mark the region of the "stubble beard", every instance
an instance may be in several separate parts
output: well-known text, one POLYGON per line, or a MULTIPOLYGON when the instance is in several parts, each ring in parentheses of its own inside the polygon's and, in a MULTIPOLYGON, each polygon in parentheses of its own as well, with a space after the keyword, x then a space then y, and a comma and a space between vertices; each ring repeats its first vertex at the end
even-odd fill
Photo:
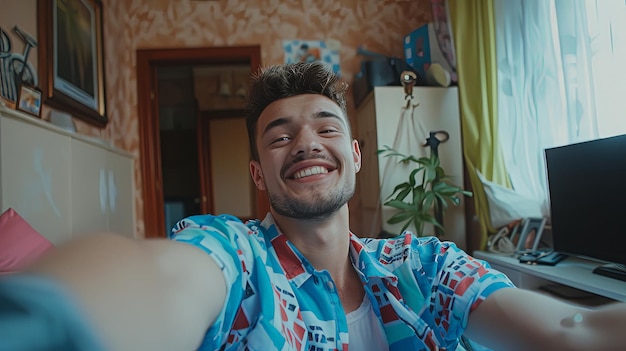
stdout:
POLYGON ((275 212, 281 215, 299 220, 318 221, 326 219, 332 216, 351 199, 355 191, 355 186, 353 181, 351 184, 347 184, 343 187, 338 187, 330 192, 325 193, 312 189, 308 198, 296 198, 278 195, 268 192, 268 196, 270 204, 275 212))

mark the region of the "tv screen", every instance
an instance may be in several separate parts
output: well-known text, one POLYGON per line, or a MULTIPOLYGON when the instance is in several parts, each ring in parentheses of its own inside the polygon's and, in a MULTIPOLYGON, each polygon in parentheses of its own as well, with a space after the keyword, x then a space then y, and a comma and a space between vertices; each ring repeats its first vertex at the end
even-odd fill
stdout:
POLYGON ((626 265, 626 135, 611 137, 546 149, 545 153, 550 200, 552 233, 555 251, 626 265))

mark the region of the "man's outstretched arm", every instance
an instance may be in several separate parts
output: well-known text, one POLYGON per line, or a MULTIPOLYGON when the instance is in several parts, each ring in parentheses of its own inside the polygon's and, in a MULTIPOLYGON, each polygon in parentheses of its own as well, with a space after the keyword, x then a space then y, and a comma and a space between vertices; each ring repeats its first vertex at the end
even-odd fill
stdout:
POLYGON ((95 234, 78 239, 59 248, 32 266, 29 271, 36 274, 43 274, 59 281, 71 291, 79 307, 91 321, 107 348, 113 350, 196 350, 206 331, 216 318, 224 304, 226 289, 222 272, 208 254, 191 245, 167 240, 134 240, 111 234, 95 234))
POLYGON ((479 305, 470 315, 466 336, 475 341, 495 350, 560 350, 565 351, 584 350, 595 351, 612 350, 626 350, 626 333, 624 329, 626 322, 626 303, 617 303, 594 309, 581 308, 542 294, 521 289, 506 288, 495 292, 479 305))

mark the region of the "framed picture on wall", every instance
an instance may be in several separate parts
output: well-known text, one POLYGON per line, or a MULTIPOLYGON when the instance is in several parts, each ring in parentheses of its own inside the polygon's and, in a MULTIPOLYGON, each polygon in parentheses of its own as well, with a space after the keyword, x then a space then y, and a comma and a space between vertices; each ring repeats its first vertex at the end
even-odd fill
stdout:
POLYGON ((16 104, 16 109, 30 114, 35 116, 40 117, 41 113, 42 93, 39 89, 24 84, 19 87, 18 93, 18 98, 16 104))
POLYGON ((39 77, 45 103, 60 110, 67 112, 90 123, 103 127, 108 123, 105 102, 105 87, 102 21, 102 2, 98 0, 38 0, 39 46, 39 77))

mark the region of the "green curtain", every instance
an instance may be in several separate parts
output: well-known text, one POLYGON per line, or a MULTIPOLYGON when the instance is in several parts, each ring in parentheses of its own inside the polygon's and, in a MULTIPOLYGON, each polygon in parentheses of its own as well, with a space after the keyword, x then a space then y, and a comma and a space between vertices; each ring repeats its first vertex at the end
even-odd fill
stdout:
POLYGON ((474 203, 480 223, 481 231, 479 240, 467 240, 480 243, 478 247, 484 250, 488 233, 496 232, 490 223, 488 205, 482 184, 477 175, 476 170, 480 171, 488 180, 504 186, 510 187, 498 138, 497 72, 496 61, 494 5, 492 0, 448 0, 449 11, 455 47, 459 88, 464 157, 474 195, 474 203))

